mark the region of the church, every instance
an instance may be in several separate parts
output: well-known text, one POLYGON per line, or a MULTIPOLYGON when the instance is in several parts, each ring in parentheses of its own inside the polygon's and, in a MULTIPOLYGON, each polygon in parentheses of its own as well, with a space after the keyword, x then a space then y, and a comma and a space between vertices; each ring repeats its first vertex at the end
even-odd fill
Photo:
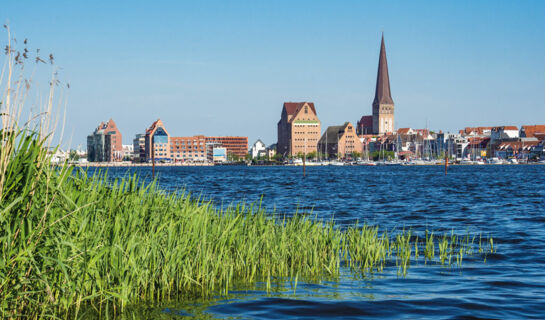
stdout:
POLYGON ((388 68, 384 38, 383 34, 382 36, 377 76, 375 95, 372 105, 372 116, 363 116, 357 123, 357 128, 356 130, 358 135, 368 134, 381 135, 393 132, 394 130, 394 103, 391 95, 388 68))

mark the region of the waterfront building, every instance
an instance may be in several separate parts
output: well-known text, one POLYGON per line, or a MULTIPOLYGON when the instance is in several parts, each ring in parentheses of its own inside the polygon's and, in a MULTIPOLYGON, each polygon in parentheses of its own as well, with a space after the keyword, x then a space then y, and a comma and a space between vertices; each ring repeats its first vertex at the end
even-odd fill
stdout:
POLYGON ((112 118, 107 123, 101 122, 92 134, 87 137, 87 146, 88 162, 104 162, 121 161, 123 157, 122 142, 122 136, 112 118))
POLYGON ((352 153, 357 152, 361 154, 363 150, 363 146, 357 134, 353 125, 349 122, 345 122, 343 125, 337 126, 329 126, 318 142, 318 146, 317 147, 320 154, 324 154, 329 158, 352 158, 352 153))
POLYGON ((545 135, 545 125, 522 125, 520 131, 520 137, 536 137, 541 135, 545 135))
POLYGON ((384 40, 384 36, 382 36, 376 85, 375 96, 372 106, 373 114, 373 132, 380 135, 394 131, 394 102, 391 96, 388 68, 385 45, 384 40))
POLYGON ((277 144, 275 143, 276 144, 271 144, 266 150, 266 152, 268 159, 272 159, 276 156, 277 144))
POLYGON ((122 145, 123 156, 122 157, 123 161, 132 161, 134 158, 134 145, 130 144, 131 145, 122 145))
POLYGON ((360 120, 357 123, 356 129, 356 133, 359 135, 369 135, 374 133, 373 128, 373 116, 362 116, 360 120))
POLYGON ((491 130, 491 140, 497 140, 514 139, 519 138, 519 129, 515 126, 499 126, 497 127, 493 127, 491 130))
POLYGON ((496 157, 505 159, 509 158, 514 157, 521 159, 528 159, 533 150, 541 144, 537 139, 532 141, 513 141, 501 142, 496 148, 494 154, 496 157))
POLYGON ((468 144, 464 151, 463 158, 468 158, 472 160, 482 159, 487 157, 487 148, 490 141, 490 137, 468 137, 468 144))
POLYGON ((496 154, 497 149, 500 144, 504 142, 513 142, 519 140, 519 129, 515 126, 495 126, 497 127, 492 127, 490 137, 490 142, 488 143, 487 154, 496 154))
POLYGON ((137 163, 144 162, 146 161, 145 144, 146 135, 144 134, 137 134, 133 140, 133 162, 137 163))
POLYGON ((146 130, 145 137, 145 157, 147 162, 152 161, 153 157, 157 161, 171 161, 169 142, 170 137, 164 125, 160 119, 156 120, 158 121, 153 122, 151 126, 146 130))
POLYGON ((372 105, 372 115, 364 115, 357 123, 357 128, 356 128, 358 135, 363 135, 370 134, 381 135, 394 132, 394 102, 391 95, 389 76, 384 37, 382 34, 376 83, 375 96, 372 105))
POLYGON ((223 163, 227 161, 227 149, 224 147, 214 147, 213 150, 212 157, 211 161, 214 163, 223 163))
POLYGON ((144 145, 145 161, 152 161, 152 151, 154 151, 153 155, 157 161, 174 162, 190 161, 201 162, 210 161, 213 156, 213 147, 225 147, 228 155, 233 155, 242 159, 247 153, 248 147, 248 141, 247 137, 233 137, 229 136, 221 137, 207 137, 203 135, 199 135, 187 137, 174 137, 170 136, 161 120, 156 120, 146 131, 144 145))
POLYGON ((281 118, 277 125, 278 132, 277 153, 284 157, 291 156, 295 156, 299 154, 306 154, 317 151, 317 143, 320 138, 321 128, 321 124, 319 119, 313 102, 285 102, 282 109, 281 118))
POLYGON ((249 152, 251 156, 253 159, 257 158, 266 154, 266 146, 259 138, 251 147, 249 152))
POLYGON ((226 148, 228 156, 235 158, 241 159, 245 158, 248 153, 248 137, 238 136, 209 136, 205 137, 207 143, 218 143, 222 146, 226 148))
POLYGON ((207 143, 205 135, 196 135, 198 136, 184 137, 171 137, 170 142, 170 149, 172 158, 175 162, 186 161, 203 162, 208 160, 207 153, 207 143))

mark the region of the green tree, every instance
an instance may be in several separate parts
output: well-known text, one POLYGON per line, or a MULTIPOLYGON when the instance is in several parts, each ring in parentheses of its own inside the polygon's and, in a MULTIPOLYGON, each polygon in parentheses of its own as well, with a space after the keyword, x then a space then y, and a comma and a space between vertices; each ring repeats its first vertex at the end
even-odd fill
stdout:
POLYGON ((356 159, 361 158, 362 153, 361 155, 361 153, 357 151, 354 151, 351 153, 352 159, 356 159))
POLYGON ((306 156, 307 159, 315 159, 317 156, 317 152, 315 151, 314 151, 307 153, 306 156))
POLYGON ((72 150, 71 150, 69 154, 69 160, 72 161, 77 161, 81 158, 80 157, 77 152, 78 151, 72 150))

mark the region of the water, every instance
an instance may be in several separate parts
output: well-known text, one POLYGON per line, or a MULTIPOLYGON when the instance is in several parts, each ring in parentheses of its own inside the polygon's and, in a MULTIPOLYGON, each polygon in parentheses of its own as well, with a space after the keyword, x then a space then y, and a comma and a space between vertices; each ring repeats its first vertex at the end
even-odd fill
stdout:
MULTIPOLYGON (((194 316, 209 318, 311 318, 479 318, 545 318, 545 166, 520 166, 452 166, 446 177, 441 166, 407 167, 308 167, 306 179, 302 177, 302 167, 156 167, 161 187, 171 190, 185 188, 194 195, 213 200, 218 207, 241 202, 255 202, 277 214, 292 214, 297 211, 310 212, 318 218, 334 219, 339 226, 361 221, 388 229, 411 228, 418 233, 427 229, 439 232, 482 233, 493 237, 498 252, 487 256, 486 263, 480 255, 465 257, 461 269, 418 263, 411 266, 406 277, 399 277, 395 266, 389 267, 382 273, 358 279, 345 269, 338 280, 313 283, 299 283, 295 292, 289 283, 281 283, 275 291, 268 294, 263 285, 231 292, 230 296, 201 301, 170 303, 154 308, 157 316, 171 318, 194 316)), ((128 173, 126 168, 109 168, 110 176, 122 176, 128 173)), ((151 177, 151 168, 130 168, 144 177, 151 177)))

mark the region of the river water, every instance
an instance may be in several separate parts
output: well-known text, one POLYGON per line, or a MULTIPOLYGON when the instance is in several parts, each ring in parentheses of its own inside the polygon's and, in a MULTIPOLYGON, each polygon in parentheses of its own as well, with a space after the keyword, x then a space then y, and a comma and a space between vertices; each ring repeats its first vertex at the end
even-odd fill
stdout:
MULTIPOLYGON (((405 277, 399 276, 395 266, 388 267, 381 273, 358 279, 345 269, 338 280, 298 284, 296 292, 287 284, 268 294, 262 286, 232 292, 228 297, 157 306, 156 316, 172 318, 195 316, 205 318, 279 319, 354 318, 488 318, 510 319, 531 318, 545 319, 545 166, 535 165, 501 166, 452 166, 445 177, 443 166, 308 167, 304 179, 301 167, 258 167, 232 166, 210 167, 156 167, 160 187, 170 190, 184 188, 195 196, 212 199, 218 207, 236 203, 259 203, 273 214, 292 214, 297 211, 310 212, 318 218, 332 219, 340 226, 359 220, 388 230, 404 228, 422 232, 427 229, 442 233, 479 233, 492 236, 497 252, 486 257, 486 263, 480 255, 465 258, 461 267, 451 268, 434 264, 413 263, 405 277)), ((123 176, 132 171, 149 180, 151 168, 109 168, 109 176, 123 176)))

